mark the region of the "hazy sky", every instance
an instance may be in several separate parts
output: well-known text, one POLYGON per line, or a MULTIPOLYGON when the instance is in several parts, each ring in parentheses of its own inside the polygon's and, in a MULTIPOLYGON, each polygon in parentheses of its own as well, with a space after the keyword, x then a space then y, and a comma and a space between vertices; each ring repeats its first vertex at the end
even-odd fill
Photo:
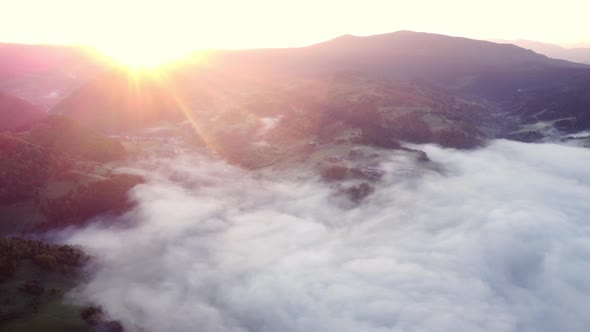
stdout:
POLYGON ((321 41, 344 34, 369 35, 405 29, 479 38, 528 39, 550 42, 573 43, 590 41, 590 29, 587 24, 590 2, 586 0, 541 1, 537 0, 499 0, 493 1, 459 0, 434 1, 418 0, 366 0, 362 1, 306 0, 288 1, 250 0, 246 1, 128 0, 0 0, 0 41, 43 43, 81 43, 113 48, 132 43, 158 43, 164 47, 176 49, 189 48, 227 48, 300 46, 321 41))

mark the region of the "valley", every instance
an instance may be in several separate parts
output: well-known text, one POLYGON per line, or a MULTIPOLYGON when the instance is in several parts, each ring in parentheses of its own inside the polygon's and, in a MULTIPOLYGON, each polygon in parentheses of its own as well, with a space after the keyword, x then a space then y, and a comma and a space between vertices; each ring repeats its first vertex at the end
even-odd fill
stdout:
MULTIPOLYGON (((566 314, 551 311, 539 292, 572 309, 571 332, 589 322, 574 302, 549 286, 535 283, 535 275, 518 267, 520 258, 543 278, 562 280, 557 259, 569 259, 554 247, 589 254, 568 240, 583 241, 587 231, 575 235, 588 211, 583 198, 590 190, 585 164, 590 144, 590 65, 554 59, 517 46, 434 34, 403 31, 364 37, 348 35, 306 47, 277 49, 209 51, 208 61, 170 65, 159 71, 136 71, 116 65, 84 48, 9 44, 0 46, 0 330, 5 331, 186 331, 198 324, 206 331, 358 331, 431 330, 442 321, 442 330, 550 331, 566 324, 566 314), (554 256, 543 259, 513 243, 530 240, 522 226, 538 221, 548 228, 538 230, 537 248, 554 256), (468 302, 447 317, 437 310, 465 291, 475 292, 473 313, 468 302), (413 276, 427 282, 427 292, 439 292, 443 304, 431 302, 427 293, 414 291, 413 276), (435 314, 421 322, 412 312, 423 306, 435 314), (542 190, 565 207, 548 202, 536 189, 542 190), (514 258, 500 241, 516 246, 514 258), (502 294, 503 290, 521 287, 521 293, 502 294), (170 317, 162 318, 160 313, 173 307, 170 317), (557 159, 582 161, 560 165, 557 159), (549 312, 544 325, 536 318, 549 312), (414 303, 418 308, 404 308, 404 303, 414 303), (489 261, 500 268, 490 272, 489 261), (316 279, 305 271, 319 271, 316 279), (549 239, 551 229, 560 235, 549 239), (564 183, 565 194, 556 183, 564 183)), ((577 284, 583 273, 577 269, 571 274, 577 284)), ((560 286, 573 292, 571 283, 560 286)))

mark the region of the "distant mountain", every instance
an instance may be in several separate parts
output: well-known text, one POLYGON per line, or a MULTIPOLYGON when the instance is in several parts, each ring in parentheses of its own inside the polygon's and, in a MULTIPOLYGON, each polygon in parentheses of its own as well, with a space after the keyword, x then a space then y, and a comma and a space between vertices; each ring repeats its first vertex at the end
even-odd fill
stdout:
POLYGON ((105 68, 105 60, 98 55, 98 53, 88 48, 73 46, 43 45, 0 44, 0 92, 16 96, 33 104, 41 109, 46 110, 53 106, 73 90, 105 68))
POLYGON ((585 78, 562 85, 522 91, 514 100, 509 114, 516 117, 520 120, 513 122, 514 130, 506 135, 507 138, 528 141, 535 141, 550 136, 557 136, 567 133, 575 133, 590 129, 590 78, 585 78))
POLYGON ((278 76, 288 74, 304 76, 319 76, 336 72, 349 71, 366 73, 389 79, 405 81, 416 80, 448 90, 465 97, 504 100, 511 97, 520 89, 542 86, 548 83, 567 80, 585 68, 590 76, 590 67, 562 60, 558 60, 512 45, 433 34, 404 31, 365 37, 346 35, 323 43, 301 48, 236 51, 217 54, 212 61, 222 68, 229 68, 234 72, 242 74, 278 76))
POLYGON ((368 144, 396 146, 399 139, 417 143, 434 142, 449 146, 466 148, 475 146, 483 141, 486 135, 480 132, 479 128, 489 124, 482 106, 453 96, 445 92, 415 83, 403 83, 356 73, 342 73, 309 79, 286 76, 268 84, 239 79, 234 82, 220 74, 195 75, 188 80, 184 77, 173 77, 162 80, 146 77, 138 78, 134 81, 120 72, 113 72, 89 83, 56 106, 52 113, 65 114, 104 132, 124 134, 134 130, 190 119, 200 135, 219 153, 233 160, 242 159, 249 143, 255 143, 260 123, 269 118, 282 119, 280 126, 289 126, 285 131, 270 131, 276 135, 285 135, 289 137, 274 137, 271 141, 298 145, 303 140, 312 140, 326 133, 324 129, 339 123, 364 133, 359 139, 368 144))
POLYGON ((574 43, 569 45, 571 49, 572 48, 590 48, 590 42, 580 42, 578 43, 574 43))
MULTIPOLYGON (((590 66, 551 58, 514 45, 424 33, 402 31, 393 33, 364 37, 347 35, 319 44, 298 48, 224 51, 213 52, 206 63, 180 66, 163 76, 134 75, 118 70, 111 70, 86 83, 57 105, 52 111, 65 114, 105 132, 124 133, 130 130, 190 119, 199 131, 207 131, 210 118, 243 119, 224 140, 234 143, 239 132, 237 126, 246 126, 253 118, 240 112, 260 112, 243 103, 250 103, 253 95, 267 100, 260 107, 275 107, 281 110, 295 107, 289 96, 279 89, 285 89, 296 95, 303 93, 289 88, 310 82, 332 93, 342 86, 353 86, 363 92, 367 84, 348 80, 347 77, 358 77, 376 82, 379 98, 374 95, 366 95, 358 104, 341 101, 341 96, 304 106, 317 110, 321 116, 331 112, 340 116, 349 112, 367 112, 375 108, 366 99, 388 108, 388 98, 382 96, 383 90, 394 95, 404 91, 404 99, 420 98, 424 91, 435 91, 448 97, 473 103, 483 113, 511 114, 512 129, 534 120, 528 114, 541 112, 537 103, 546 95, 562 96, 560 91, 566 87, 584 90, 584 82, 590 79, 590 66), (391 88, 391 83, 412 84, 418 88, 409 91, 402 86, 391 88)), ((447 121, 459 113, 440 113, 436 115, 446 114, 442 122, 449 124, 454 133, 469 133, 465 138, 457 137, 455 141, 438 136, 432 131, 428 139, 412 137, 409 133, 402 134, 403 125, 387 124, 388 130, 398 130, 389 138, 440 143, 449 146, 464 147, 476 145, 480 135, 457 122, 447 121)), ((588 103, 580 93, 577 104, 565 103, 563 97, 556 110, 545 114, 550 121, 562 119, 561 113, 576 117, 570 131, 588 127, 584 118, 588 103)), ((448 108, 453 102, 440 103, 441 99, 435 98, 424 104, 434 112, 448 108)), ((509 127, 507 117, 497 116, 491 132, 500 132, 509 127)), ((413 113, 406 128, 424 129, 421 118, 424 114, 413 113)), ((305 91, 299 99, 310 98, 310 91, 305 91)), ((303 114, 314 117, 307 109, 302 109, 303 114)), ((268 114, 275 114, 277 110, 267 109, 268 114)), ((378 117, 367 117, 375 121, 383 121, 378 117)), ((214 138, 219 132, 207 134, 214 138)), ((337 121, 348 121, 346 117, 337 121)), ((229 145, 219 144, 226 149, 229 145)))
POLYGON ((12 44, 0 44, 0 80, 5 80, 11 78, 43 72, 54 69, 60 66, 64 63, 70 61, 76 50, 72 47, 62 46, 38 45, 12 44))
POLYGON ((45 112, 42 111, 28 102, 19 98, 12 96, 10 96, 0 93, 0 131, 16 131, 28 129, 41 120, 45 116, 45 112))
POLYGON ((582 47, 568 48, 553 44, 534 41, 526 40, 493 40, 497 42, 513 44, 520 47, 532 50, 538 53, 546 55, 552 58, 561 59, 573 62, 588 64, 590 65, 590 47, 582 47))

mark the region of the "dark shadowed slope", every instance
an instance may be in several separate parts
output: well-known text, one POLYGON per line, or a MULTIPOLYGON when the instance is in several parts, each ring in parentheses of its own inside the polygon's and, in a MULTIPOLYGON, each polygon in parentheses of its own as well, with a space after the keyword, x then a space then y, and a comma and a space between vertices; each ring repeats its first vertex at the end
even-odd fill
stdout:
POLYGON ((16 97, 7 95, 0 93, 0 131, 15 131, 27 129, 42 119, 45 115, 45 113, 28 102, 16 97))
POLYGON ((24 140, 10 135, 0 134, 0 205, 15 202, 33 196, 36 190, 44 183, 48 180, 51 175, 59 173, 64 169, 68 168, 71 163, 39 147, 24 140))
POLYGON ((506 137, 529 141, 533 141, 548 135, 553 136, 590 130, 590 78, 581 79, 557 86, 521 91, 513 102, 512 114, 520 120, 515 126, 514 130, 506 137))
POLYGON ((83 125, 72 119, 61 115, 50 115, 34 127, 27 133, 23 136, 25 140, 59 155, 64 155, 68 157, 86 161, 105 162, 109 162, 119 160, 125 157, 126 153, 121 143, 117 140, 100 133, 90 127, 83 125))

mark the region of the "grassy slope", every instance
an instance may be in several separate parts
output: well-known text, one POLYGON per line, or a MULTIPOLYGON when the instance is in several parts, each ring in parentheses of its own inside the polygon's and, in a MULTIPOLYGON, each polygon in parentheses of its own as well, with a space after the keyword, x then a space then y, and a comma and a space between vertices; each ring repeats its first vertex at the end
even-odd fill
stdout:
POLYGON ((81 276, 81 269, 87 258, 81 251, 73 247, 60 245, 46 244, 39 241, 10 238, 0 238, 0 330, 5 331, 90 331, 89 327, 80 316, 80 309, 64 301, 64 295, 76 285, 81 276))
POLYGON ((485 140, 487 133, 485 126, 490 122, 484 107, 417 84, 400 84, 385 80, 371 79, 361 75, 351 74, 321 79, 292 81, 287 84, 261 88, 257 91, 246 93, 234 99, 231 107, 196 115, 196 122, 209 147, 231 162, 250 168, 264 167, 295 155, 305 154, 311 146, 339 140, 350 145, 369 145, 387 148, 399 148, 399 141, 408 141, 414 143, 436 143, 446 146, 460 148, 473 148, 485 140))
POLYGON ((141 180, 135 177, 122 175, 112 175, 113 167, 99 163, 121 160, 126 154, 121 143, 82 125, 64 116, 50 116, 31 130, 17 135, 0 134, 0 234, 18 233, 39 228, 44 228, 80 222, 94 215, 116 209, 121 209, 122 204, 126 204, 126 192, 141 180), (66 203, 76 206, 65 209, 66 203))
MULTIPOLYGON (((0 235, 20 233, 54 227, 59 227, 82 222, 94 215, 110 211, 120 211, 128 205, 127 192, 142 180, 138 177, 125 174, 112 174, 113 167, 100 163, 117 161, 125 157, 125 151, 119 142, 81 125, 63 116, 50 116, 31 130, 17 135, 0 134, 0 235)), ((0 238, 0 331, 90 331, 110 325, 117 327, 117 323, 94 318, 94 327, 90 326, 80 315, 80 308, 65 301, 64 294, 77 285, 81 276, 79 270, 85 258, 79 250, 67 246, 51 245, 39 242, 14 238, 0 238)))

